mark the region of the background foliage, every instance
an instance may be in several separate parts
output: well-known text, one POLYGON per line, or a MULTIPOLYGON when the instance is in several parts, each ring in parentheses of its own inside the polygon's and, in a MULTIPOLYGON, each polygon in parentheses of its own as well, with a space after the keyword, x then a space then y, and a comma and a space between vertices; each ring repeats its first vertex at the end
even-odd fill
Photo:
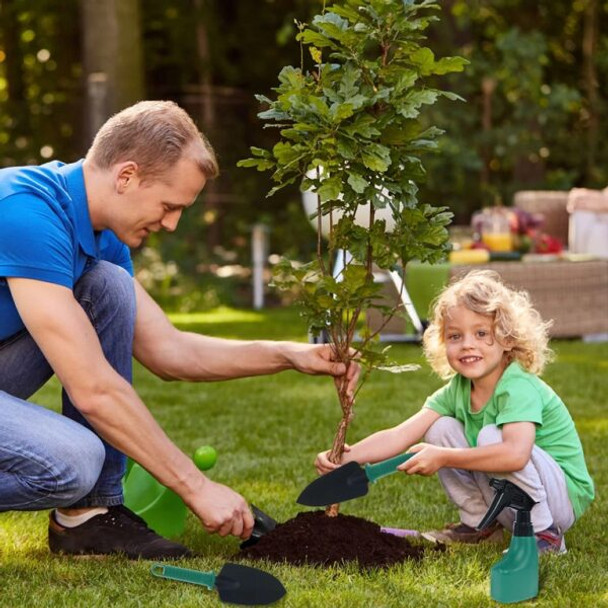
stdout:
MULTIPOLYGON (((452 74, 440 84, 464 97, 468 103, 449 104, 440 102, 424 111, 427 121, 445 129, 438 152, 427 159, 428 178, 419 198, 433 205, 448 205, 460 222, 467 222, 472 211, 499 200, 509 205, 514 190, 534 188, 604 187, 608 182, 608 144, 601 134, 607 132, 608 2, 603 0, 443 0, 441 21, 430 26, 430 45, 437 57, 461 55, 471 62, 462 74, 452 74)), ((172 98, 186 107, 213 140, 224 172, 214 187, 203 194, 203 201, 183 221, 177 235, 165 235, 149 244, 161 250, 162 260, 176 260, 182 273, 195 278, 211 264, 236 253, 236 262, 248 263, 251 224, 261 221, 271 226, 271 250, 307 260, 315 249, 315 236, 304 216, 295 186, 267 200, 268 176, 234 168, 237 160, 246 156, 249 146, 272 147, 277 133, 262 129, 255 115, 260 110, 253 94, 272 90, 281 66, 300 63, 294 19, 305 22, 323 9, 323 0, 262 0, 253 3, 234 0, 145 0, 140 7, 146 98, 172 98)), ((82 156, 87 146, 82 50, 83 26, 80 8, 88 0, 0 0, 0 165, 33 163, 55 158, 70 161, 82 156)), ((305 64, 312 69, 312 59, 305 57, 305 64)))

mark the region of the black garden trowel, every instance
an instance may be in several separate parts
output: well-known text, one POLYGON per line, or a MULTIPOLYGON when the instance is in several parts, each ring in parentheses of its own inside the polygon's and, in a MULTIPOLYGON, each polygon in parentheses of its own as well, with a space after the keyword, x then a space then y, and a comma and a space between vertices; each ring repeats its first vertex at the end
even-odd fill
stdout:
POLYGON ((246 605, 264 605, 273 603, 285 595, 286 591, 280 581, 270 574, 259 569, 232 563, 226 563, 217 575, 213 572, 205 572, 157 563, 151 566, 151 573, 157 577, 205 586, 210 590, 217 590, 221 601, 230 603, 246 605))
POLYGON ((257 543, 261 537, 271 531, 276 527, 277 523, 273 518, 252 504, 250 505, 254 518, 254 527, 251 536, 240 544, 240 549, 244 549, 257 543))
POLYGON ((414 453, 404 453, 392 458, 373 464, 360 465, 356 462, 350 462, 318 478, 307 486, 298 497, 297 502, 307 506, 324 506, 342 502, 367 495, 370 482, 374 482, 383 477, 396 472, 398 466, 416 454, 414 453))

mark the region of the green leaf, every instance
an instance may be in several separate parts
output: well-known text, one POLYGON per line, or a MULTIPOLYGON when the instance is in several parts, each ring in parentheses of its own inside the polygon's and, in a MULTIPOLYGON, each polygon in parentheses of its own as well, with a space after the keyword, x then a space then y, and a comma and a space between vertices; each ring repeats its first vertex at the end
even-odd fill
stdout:
POLYGON ((441 94, 442 96, 447 98, 453 101, 466 101, 464 98, 459 95, 452 92, 442 91, 441 94))
POLYGON ((343 35, 348 32, 348 21, 335 13, 331 12, 328 12, 323 15, 318 15, 313 19, 312 24, 329 37, 334 38, 339 41, 342 40, 343 35))
POLYGON ((273 107, 267 110, 258 113, 257 115, 260 119, 265 120, 285 120, 290 118, 288 114, 273 107))
POLYGON ((423 89, 425 90, 417 91, 413 92, 407 95, 407 101, 411 104, 418 106, 425 104, 433 104, 436 100, 439 95, 439 91, 432 89, 423 89))
POLYGON ((255 168, 259 171, 264 171, 272 168, 275 166, 275 162, 271 160, 260 159, 254 158, 250 158, 246 159, 240 160, 237 163, 237 167, 244 167, 255 168))
POLYGON ((333 123, 338 123, 353 115, 354 112, 352 104, 348 103, 344 103, 340 104, 333 104, 330 108, 330 117, 333 123))
POLYGON ((345 100, 349 100, 360 92, 360 86, 361 70, 358 69, 351 65, 346 65, 343 71, 338 90, 339 95, 345 100))
POLYGON ((417 66, 421 75, 428 75, 432 73, 435 62, 434 53, 428 47, 422 47, 410 54, 410 61, 417 66))
POLYGON ((350 172, 347 181, 348 183, 355 192, 361 195, 369 185, 369 182, 365 178, 358 174, 350 172))
POLYGON ((310 29, 306 29, 301 33, 297 35, 296 39, 308 45, 313 45, 320 48, 329 47, 335 47, 334 43, 327 37, 320 33, 310 29))
POLYGON ((318 188, 317 193, 320 198, 322 203, 333 200, 337 200, 342 188, 341 187, 341 180, 337 177, 333 177, 322 180, 322 185, 318 188))
POLYGON ((253 155, 257 157, 269 159, 273 159, 271 153, 267 150, 263 148, 252 146, 250 149, 253 155))
POLYGON ((363 149, 361 153, 363 164, 369 169, 373 171, 385 172, 391 164, 390 154, 390 150, 388 147, 378 144, 371 144, 363 149))
POLYGON ((278 76, 279 81, 284 85, 288 86, 295 89, 299 89, 303 86, 304 82, 304 77, 300 69, 292 66, 285 66, 280 72, 278 76))
POLYGON ((418 78, 418 74, 413 70, 400 70, 399 77, 395 85, 394 89, 396 94, 399 94, 403 91, 411 88, 415 83, 418 78))
POLYGON ((346 138, 342 137, 338 137, 337 142, 337 151, 339 155, 348 160, 353 160, 356 158, 357 146, 350 140, 346 138))
POLYGON ((378 136, 380 132, 376 127, 376 118, 368 114, 360 114, 351 125, 344 127, 344 131, 351 136, 359 136, 367 139, 371 139, 378 136))
POLYGON ((465 65, 469 64, 469 61, 461 57, 445 57, 436 62, 434 70, 435 74, 441 75, 453 72, 462 72, 465 65))
POLYGON ((282 164, 289 164, 296 160, 302 156, 302 150, 295 145, 285 142, 278 142, 273 148, 273 153, 278 162, 282 164))

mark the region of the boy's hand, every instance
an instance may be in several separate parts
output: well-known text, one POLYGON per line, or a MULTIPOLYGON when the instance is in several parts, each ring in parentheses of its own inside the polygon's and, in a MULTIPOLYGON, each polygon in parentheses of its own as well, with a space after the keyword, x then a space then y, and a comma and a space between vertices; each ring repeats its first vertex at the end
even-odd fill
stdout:
POLYGON ((439 469, 445 466, 447 454, 447 448, 440 447, 425 443, 420 443, 411 447, 407 453, 415 453, 416 455, 398 467, 398 469, 408 474, 416 474, 428 476, 432 475, 439 469))
POLYGON ((343 465, 344 463, 344 454, 350 451, 350 446, 347 444, 345 444, 344 449, 344 453, 342 457, 342 464, 336 464, 332 463, 329 459, 330 450, 325 451, 318 454, 315 460, 314 466, 319 474, 323 475, 343 465))

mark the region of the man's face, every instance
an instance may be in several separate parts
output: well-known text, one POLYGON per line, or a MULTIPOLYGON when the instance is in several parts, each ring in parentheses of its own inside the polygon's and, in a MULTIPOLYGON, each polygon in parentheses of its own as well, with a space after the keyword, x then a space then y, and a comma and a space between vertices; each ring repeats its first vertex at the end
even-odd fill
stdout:
POLYGON ((160 179, 141 180, 136 174, 129 179, 130 183, 124 189, 120 215, 111 227, 120 240, 131 247, 138 247, 149 234, 163 229, 171 232, 175 230, 183 211, 192 205, 205 184, 206 179, 194 161, 186 157, 181 159, 160 179))

